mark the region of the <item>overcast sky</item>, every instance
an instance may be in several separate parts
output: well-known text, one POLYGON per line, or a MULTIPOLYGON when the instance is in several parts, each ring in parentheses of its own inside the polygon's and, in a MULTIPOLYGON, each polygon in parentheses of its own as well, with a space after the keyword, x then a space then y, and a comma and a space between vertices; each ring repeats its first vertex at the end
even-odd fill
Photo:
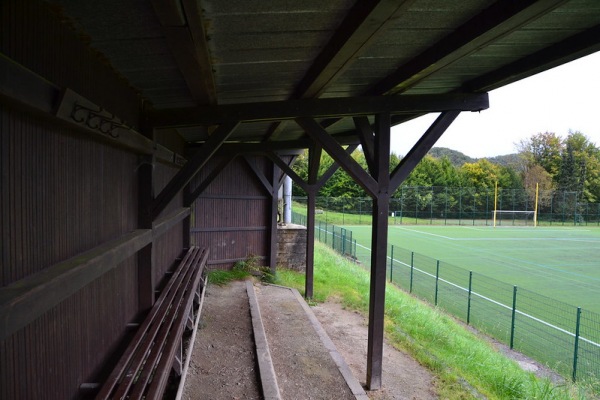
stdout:
MULTIPOLYGON (((489 96, 490 108, 479 113, 463 112, 459 116, 436 143, 436 147, 447 147, 477 158, 508 154, 517 152, 514 144, 539 132, 553 132, 562 137, 566 137, 569 131, 579 131, 586 135, 595 145, 600 146, 600 52, 591 55, 490 92, 489 96)), ((393 128, 392 133, 391 148, 396 154, 405 155, 417 139, 422 135, 439 114, 428 115, 393 128)))

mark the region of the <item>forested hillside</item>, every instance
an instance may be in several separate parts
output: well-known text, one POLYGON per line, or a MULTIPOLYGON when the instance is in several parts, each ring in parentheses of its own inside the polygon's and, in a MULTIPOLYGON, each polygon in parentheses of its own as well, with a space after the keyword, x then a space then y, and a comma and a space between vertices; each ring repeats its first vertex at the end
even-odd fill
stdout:
MULTIPOLYGON (((493 188, 497 181, 500 188, 526 189, 533 190, 538 183, 540 190, 562 190, 580 193, 579 200, 594 203, 600 201, 600 149, 583 134, 579 132, 570 132, 564 139, 550 132, 536 134, 518 144, 518 153, 510 155, 490 158, 474 159, 454 150, 443 148, 434 148, 417 166, 403 184, 405 186, 435 186, 493 188)), ((365 197, 366 193, 340 168, 319 192, 319 196, 336 197, 365 197)), ((305 180, 308 173, 308 154, 302 153, 295 164, 294 169, 305 180)), ((324 152, 321 159, 320 174, 324 172, 334 161, 324 152)), ((367 169, 364 154, 359 149, 351 155, 363 168, 367 169)), ((400 162, 402 158, 392 152, 390 162, 392 171, 400 162)), ((304 196, 303 191, 294 185, 294 196, 304 196)), ((393 196, 399 196, 399 190, 393 196)))

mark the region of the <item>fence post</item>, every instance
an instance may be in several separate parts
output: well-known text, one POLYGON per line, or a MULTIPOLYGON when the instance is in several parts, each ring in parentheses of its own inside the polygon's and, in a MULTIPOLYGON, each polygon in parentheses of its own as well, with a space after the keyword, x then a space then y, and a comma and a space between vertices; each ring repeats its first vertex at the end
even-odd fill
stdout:
POLYGON ((341 230, 341 254, 344 255, 346 254, 346 230, 347 229, 343 228, 341 230))
POLYGON ((576 326, 576 330, 575 335, 573 364, 572 379, 573 382, 576 382, 577 367, 578 361, 578 350, 580 331, 581 310, 581 306, 577 308, 576 326))
POLYGON ((467 325, 471 324, 470 323, 471 302, 472 286, 472 278, 473 272, 471 271, 469 271, 469 278, 468 295, 467 314, 467 325))
POLYGON ((411 252, 411 260, 410 267, 411 265, 410 276, 410 282, 409 293, 412 293, 413 289, 413 284, 414 266, 414 252, 411 252))
POLYGON ((436 269, 436 275, 435 294, 435 298, 434 305, 437 306, 438 302, 438 290, 439 276, 439 272, 440 262, 441 261, 437 260, 436 269))
POLYGON ((390 282, 393 282, 393 271, 394 253, 394 245, 391 245, 391 252, 390 269, 390 282))
POLYGON ((335 251, 335 225, 332 224, 331 226, 332 228, 332 233, 331 246, 334 251, 335 251))
POLYGON ((321 221, 319 221, 318 228, 318 238, 319 242, 322 242, 321 237, 321 229, 322 231, 321 225, 321 221))
POLYGON ((517 289, 517 287, 515 284, 513 291, 513 302, 512 311, 511 324, 510 345, 510 349, 513 349, 514 345, 514 332, 515 328, 516 310, 517 289))

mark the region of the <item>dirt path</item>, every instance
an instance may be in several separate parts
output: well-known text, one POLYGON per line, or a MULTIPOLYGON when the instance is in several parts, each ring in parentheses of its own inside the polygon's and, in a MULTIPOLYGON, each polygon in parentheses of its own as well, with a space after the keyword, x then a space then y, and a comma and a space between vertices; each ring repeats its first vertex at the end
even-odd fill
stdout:
POLYGON ((272 286, 255 285, 255 290, 259 305, 265 330, 282 399, 288 400, 329 399, 343 400, 348 399, 355 399, 347 384, 331 356, 308 319, 302 307, 289 289, 272 286))
MULTIPOLYGON (((353 375, 364 385, 366 378, 367 340, 368 335, 366 319, 358 313, 346 310, 339 304, 334 302, 328 302, 312 307, 313 311, 352 371, 353 375)), ((429 371, 407 355, 384 343, 383 362, 383 390, 367 392, 370 399, 409 399, 422 400, 437 399, 434 384, 434 378, 429 371)))
POLYGON ((250 399, 261 399, 260 395, 255 357, 253 334, 245 282, 233 282, 221 287, 209 284, 205 297, 199 329, 196 338, 182 399, 250 399))
MULTIPOLYGON (((252 327, 245 282, 233 282, 224 286, 208 285, 200 323, 183 392, 183 399, 260 399, 259 379, 256 364, 252 327)), ((258 286, 257 294, 282 397, 286 400, 301 399, 349 399, 353 397, 348 387, 338 384, 341 374, 327 351, 317 351, 322 345, 312 326, 299 316, 305 312, 296 300, 278 299, 278 291, 270 291, 268 286, 258 286), (294 343, 290 343, 290 338, 296 338, 294 343)), ((364 385, 366 374, 367 323, 361 315, 344 309, 337 303, 329 302, 311 308, 357 379, 364 385)), ((435 399, 433 378, 430 373, 411 358, 386 345, 384 349, 384 363, 383 390, 367 393, 371 399, 413 399, 424 400, 435 399)))

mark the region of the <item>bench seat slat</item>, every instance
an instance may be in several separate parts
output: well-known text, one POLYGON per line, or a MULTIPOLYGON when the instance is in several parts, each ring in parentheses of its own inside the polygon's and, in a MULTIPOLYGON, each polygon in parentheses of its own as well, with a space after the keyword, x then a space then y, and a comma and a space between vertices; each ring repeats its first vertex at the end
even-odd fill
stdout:
POLYGON ((191 247, 187 252, 170 278, 161 294, 134 336, 130 344, 98 394, 96 399, 147 398, 160 398, 166 386, 176 349, 185 328, 185 323, 191 310, 197 289, 200 283, 202 272, 208 257, 208 251, 197 247, 191 247))
MULTIPOLYGON (((145 364, 151 366, 155 366, 160 358, 162 360, 172 360, 171 354, 165 355, 165 349, 170 338, 179 338, 184 331, 178 327, 184 328, 182 322, 189 311, 188 303, 189 293, 195 286, 198 282, 196 276, 199 276, 200 268, 189 268, 185 276, 184 284, 178 288, 177 302, 171 305, 168 316, 165 319, 155 341, 155 347, 145 360, 145 364)), ((153 382, 157 379, 158 375, 155 368, 150 367, 143 369, 129 398, 130 400, 141 399, 145 394, 145 390, 151 378, 153 382)), ((146 395, 146 399, 151 398, 146 395)), ((196 259, 192 264, 195 265, 196 259)), ((153 391, 150 388, 149 393, 153 391)), ((168 380, 168 373, 166 377, 168 380)))
MULTIPOLYGON (((195 292, 194 288, 198 285, 201 275, 201 271, 197 271, 195 276, 188 286, 187 296, 185 297, 184 312, 179 314, 175 326, 175 331, 170 334, 164 349, 163 355, 157 367, 152 381, 150 385, 146 399, 157 399, 161 398, 166 386, 174 357, 185 326, 185 320, 191 309, 194 298, 193 293, 195 292)), ((208 254, 205 254, 204 261, 201 265, 205 265, 208 254)))
POLYGON ((177 289, 182 283, 188 268, 191 264, 193 257, 197 250, 191 249, 184 261, 176 271, 162 293, 157 300, 150 313, 143 323, 133 340, 133 347, 127 348, 131 350, 131 354, 124 356, 128 361, 118 364, 116 380, 114 385, 116 389, 112 396, 117 399, 124 398, 131 387, 135 379, 137 378, 146 358, 171 304, 177 293, 177 289))

